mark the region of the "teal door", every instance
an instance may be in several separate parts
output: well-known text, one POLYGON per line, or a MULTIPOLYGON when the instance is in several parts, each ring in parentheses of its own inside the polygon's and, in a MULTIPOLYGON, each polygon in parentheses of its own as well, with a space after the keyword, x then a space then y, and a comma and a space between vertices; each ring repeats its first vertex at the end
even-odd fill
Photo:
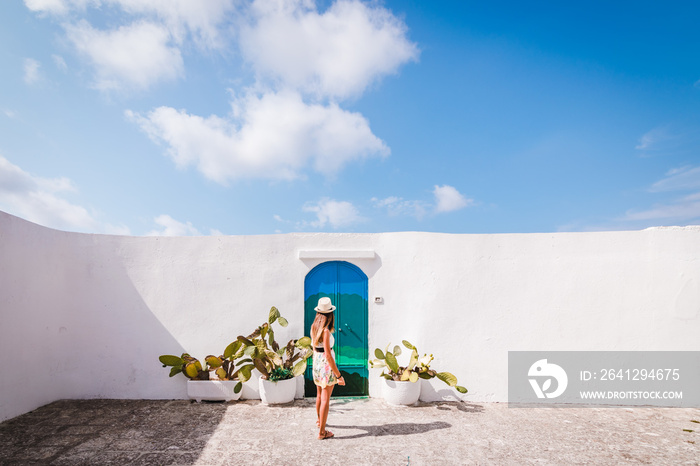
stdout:
MULTIPOLYGON (((305 279, 305 335, 310 335, 310 329, 316 314, 315 309, 320 297, 329 297, 335 306, 335 344, 334 349, 337 364, 346 381, 346 386, 336 386, 332 396, 368 396, 368 298, 368 285, 367 276, 357 267, 347 262, 339 261, 321 263, 308 273, 305 279)), ((316 397, 316 390, 311 372, 312 362, 310 358, 305 375, 305 396, 316 397)))

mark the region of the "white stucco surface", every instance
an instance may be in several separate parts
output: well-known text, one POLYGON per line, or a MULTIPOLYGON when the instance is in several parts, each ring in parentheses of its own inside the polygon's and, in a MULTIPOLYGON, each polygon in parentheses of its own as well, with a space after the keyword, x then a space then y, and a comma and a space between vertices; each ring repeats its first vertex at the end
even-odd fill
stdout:
MULTIPOLYGON (((302 336, 304 277, 315 266, 327 260, 342 259, 359 266, 369 278, 369 350, 407 339, 422 352, 434 353, 433 368, 453 372, 470 391, 464 398, 473 401, 507 401, 507 351, 521 350, 700 350, 700 227, 662 228, 628 232, 474 235, 419 233, 348 234, 300 234, 211 237, 127 237, 68 233, 45 228, 0 212, 0 350, 11 367, 0 378, 0 421, 61 398, 186 398, 185 378, 170 378, 157 361, 158 355, 188 352, 197 358, 219 353, 238 335, 248 333, 265 320, 270 307, 275 304, 291 325, 276 332, 278 342, 302 336), (375 304, 374 297, 383 297, 383 303, 375 304)), ((381 396, 377 373, 370 372, 370 396, 381 396)), ((440 397, 456 393, 437 382, 431 396, 440 397)))

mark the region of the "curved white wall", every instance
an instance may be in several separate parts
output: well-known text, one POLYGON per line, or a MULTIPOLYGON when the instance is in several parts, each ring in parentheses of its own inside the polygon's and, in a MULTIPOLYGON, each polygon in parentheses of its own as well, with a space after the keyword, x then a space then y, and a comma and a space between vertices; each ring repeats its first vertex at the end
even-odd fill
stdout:
MULTIPOLYGON (((184 378, 169 378, 156 359, 160 354, 188 352, 197 357, 218 353, 238 335, 248 333, 266 318, 270 306, 276 305, 291 324, 277 332, 279 342, 301 335, 303 328, 303 286, 305 274, 322 261, 342 258, 349 251, 375 251, 374 258, 349 259, 369 276, 369 351, 407 338, 422 351, 435 354, 434 368, 453 372, 470 391, 466 399, 476 401, 506 401, 508 350, 700 350, 700 227, 621 232, 496 235, 459 235, 420 233, 350 234, 302 234, 184 238, 87 235, 51 230, 0 212, 0 352, 13 367, 0 377, 0 421, 60 398, 185 398, 184 378), (300 251, 327 251, 308 258, 300 259, 300 251), (374 296, 384 297, 384 304, 374 304, 374 296)), ((370 395, 378 395, 378 375, 370 373, 370 395)))

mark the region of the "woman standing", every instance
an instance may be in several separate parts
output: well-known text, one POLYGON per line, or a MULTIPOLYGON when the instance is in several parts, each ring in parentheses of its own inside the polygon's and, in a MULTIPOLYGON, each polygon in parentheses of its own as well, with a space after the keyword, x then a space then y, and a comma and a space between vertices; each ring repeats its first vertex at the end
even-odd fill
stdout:
POLYGON ((324 297, 319 299, 316 309, 317 314, 311 327, 311 338, 314 351, 313 356, 313 378, 317 388, 316 409, 317 413, 319 432, 318 438, 322 440, 332 438, 335 434, 325 429, 329 410, 330 398, 335 384, 345 385, 345 381, 336 365, 335 356, 333 349, 334 339, 332 332, 334 332, 334 314, 335 306, 333 306, 330 298, 324 297))

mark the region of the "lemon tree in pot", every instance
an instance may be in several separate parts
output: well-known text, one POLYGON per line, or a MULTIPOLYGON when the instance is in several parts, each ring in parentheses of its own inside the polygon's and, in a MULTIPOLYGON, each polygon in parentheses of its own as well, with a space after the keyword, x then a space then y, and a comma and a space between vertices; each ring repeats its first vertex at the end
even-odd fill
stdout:
POLYGON ((291 402, 295 397, 297 383, 295 379, 304 373, 306 366, 306 360, 312 355, 311 339, 305 336, 298 339, 292 339, 282 348, 275 339, 275 334, 271 324, 276 323, 285 328, 288 324, 287 320, 281 316, 279 310, 273 306, 270 311, 268 320, 256 328, 254 332, 246 337, 240 335, 237 340, 241 345, 242 354, 249 357, 252 362, 252 366, 260 372, 259 389, 262 402, 266 404, 278 404, 291 402))
POLYGON ((407 366, 400 366, 397 359, 402 353, 401 347, 397 345, 393 347, 393 351, 389 351, 391 344, 387 345, 384 351, 378 348, 374 352, 376 359, 370 361, 370 367, 384 369, 380 375, 384 380, 383 392, 384 400, 393 405, 411 405, 416 403, 420 396, 421 384, 417 382, 422 379, 426 380, 437 378, 461 393, 467 393, 467 388, 458 385, 457 377, 449 372, 437 372, 429 367, 433 359, 433 354, 420 357, 416 347, 404 339, 401 344, 411 351, 409 362, 407 366))

